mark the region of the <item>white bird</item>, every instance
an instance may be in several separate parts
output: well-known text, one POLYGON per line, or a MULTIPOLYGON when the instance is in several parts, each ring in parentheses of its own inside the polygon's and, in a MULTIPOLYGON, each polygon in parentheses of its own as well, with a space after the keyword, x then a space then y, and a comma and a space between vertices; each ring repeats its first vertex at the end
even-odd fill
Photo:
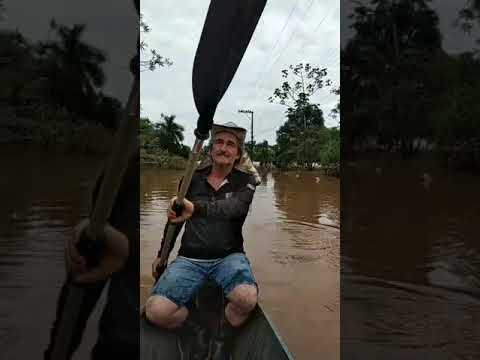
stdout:
POLYGON ((318 176, 315 178, 317 185, 320 181, 320 178, 318 176))

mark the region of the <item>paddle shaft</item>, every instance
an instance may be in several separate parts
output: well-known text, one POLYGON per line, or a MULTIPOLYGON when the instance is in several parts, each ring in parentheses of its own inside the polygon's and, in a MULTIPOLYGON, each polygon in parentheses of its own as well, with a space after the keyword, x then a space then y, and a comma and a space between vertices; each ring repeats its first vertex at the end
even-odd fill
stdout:
MULTIPOLYGON (((139 78, 136 76, 128 100, 124 117, 116 136, 110 157, 105 170, 104 176, 91 218, 89 228, 87 229, 89 238, 93 241, 103 235, 103 229, 109 217, 125 171, 128 164, 128 154, 130 150, 130 141, 132 134, 136 129, 135 119, 138 115, 139 93, 139 78)), ((85 290, 79 286, 76 286, 69 277, 67 288, 67 297, 61 317, 59 320, 59 325, 54 344, 51 358, 54 360, 63 360, 68 359, 68 354, 75 326, 77 323, 80 310, 85 294, 85 290)))
MULTIPOLYGON (((195 132, 196 138, 181 185, 177 195, 177 208, 182 206, 185 195, 190 185, 191 179, 196 166, 198 157, 204 141, 208 138, 208 134, 213 124, 213 118, 216 108, 232 80, 249 43, 267 0, 211 0, 195 56, 192 77, 192 87, 194 100, 199 116, 195 132)), ((158 269, 165 269, 168 261, 168 257, 175 232, 176 225, 169 222, 160 253, 158 269)))
MULTIPOLYGON (((196 167, 198 158, 203 145, 204 140, 196 138, 194 145, 191 152, 186 170, 179 190, 177 196, 177 203, 182 204, 191 182, 192 177, 194 171, 196 167)), ((176 224, 168 223, 167 227, 168 226, 163 245, 161 251, 159 265, 162 269, 165 267, 168 260, 169 250, 174 236, 176 224)))
POLYGON ((139 79, 135 78, 127 104, 127 114, 123 120, 115 140, 110 159, 108 163, 95 206, 90 221, 89 234, 92 239, 96 239, 103 234, 103 228, 106 223, 114 204, 115 199, 121 184, 123 176, 128 164, 128 154, 130 150, 132 134, 136 131, 136 127, 135 118, 138 112, 139 94, 139 79))

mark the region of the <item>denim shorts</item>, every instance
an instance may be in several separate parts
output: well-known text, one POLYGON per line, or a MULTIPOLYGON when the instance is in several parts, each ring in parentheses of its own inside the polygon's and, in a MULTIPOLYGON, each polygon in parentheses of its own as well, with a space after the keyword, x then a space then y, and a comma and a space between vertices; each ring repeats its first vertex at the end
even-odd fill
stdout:
POLYGON ((159 295, 167 298, 179 306, 183 306, 189 302, 204 283, 209 279, 214 281, 222 288, 225 295, 228 295, 237 285, 244 284, 253 285, 258 287, 252 271, 250 263, 244 253, 234 253, 224 258, 212 260, 200 260, 187 258, 179 256, 169 265, 152 289, 152 295, 159 295))

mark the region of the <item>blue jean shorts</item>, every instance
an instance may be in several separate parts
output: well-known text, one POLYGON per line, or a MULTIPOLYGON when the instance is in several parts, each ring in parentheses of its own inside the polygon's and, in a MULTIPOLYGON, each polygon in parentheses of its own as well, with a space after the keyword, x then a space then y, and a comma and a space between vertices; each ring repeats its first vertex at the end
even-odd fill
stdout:
POLYGON ((200 260, 187 258, 179 256, 169 265, 152 289, 152 295, 159 295, 167 298, 179 306, 183 306, 189 302, 208 278, 214 281, 222 288, 226 297, 237 285, 244 284, 253 285, 258 287, 252 271, 250 263, 244 253, 235 253, 221 259, 209 260, 200 260))

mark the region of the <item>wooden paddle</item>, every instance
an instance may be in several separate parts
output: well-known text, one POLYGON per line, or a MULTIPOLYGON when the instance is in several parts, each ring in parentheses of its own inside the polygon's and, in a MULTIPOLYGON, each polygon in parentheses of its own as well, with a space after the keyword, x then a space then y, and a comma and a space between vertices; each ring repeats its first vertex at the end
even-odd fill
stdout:
MULTIPOLYGON (((91 267, 98 265, 102 255, 103 244, 102 239, 104 235, 103 230, 111 211, 126 168, 128 164, 128 155, 131 150, 133 134, 137 131, 139 96, 139 77, 135 76, 134 82, 128 100, 124 117, 116 134, 112 150, 105 169, 104 175, 87 231, 87 237, 81 238, 82 255, 86 255, 87 263, 91 267)), ((67 282, 66 301, 60 316, 58 327, 52 347, 51 359, 58 360, 68 359, 68 354, 77 321, 86 290, 80 285, 73 283, 69 274, 67 282)))
MULTIPOLYGON (((209 132, 213 124, 213 118, 218 105, 234 76, 245 52, 266 4, 266 0, 211 0, 194 61, 192 84, 194 100, 199 116, 195 133, 196 139, 190 155, 188 164, 177 196, 177 200, 174 209, 177 213, 181 212, 183 200, 188 189, 196 166, 198 157, 204 142, 209 136, 209 132)), ((166 267, 175 231, 176 225, 169 222, 167 230, 160 253, 160 259, 157 269, 157 277, 166 267)))

